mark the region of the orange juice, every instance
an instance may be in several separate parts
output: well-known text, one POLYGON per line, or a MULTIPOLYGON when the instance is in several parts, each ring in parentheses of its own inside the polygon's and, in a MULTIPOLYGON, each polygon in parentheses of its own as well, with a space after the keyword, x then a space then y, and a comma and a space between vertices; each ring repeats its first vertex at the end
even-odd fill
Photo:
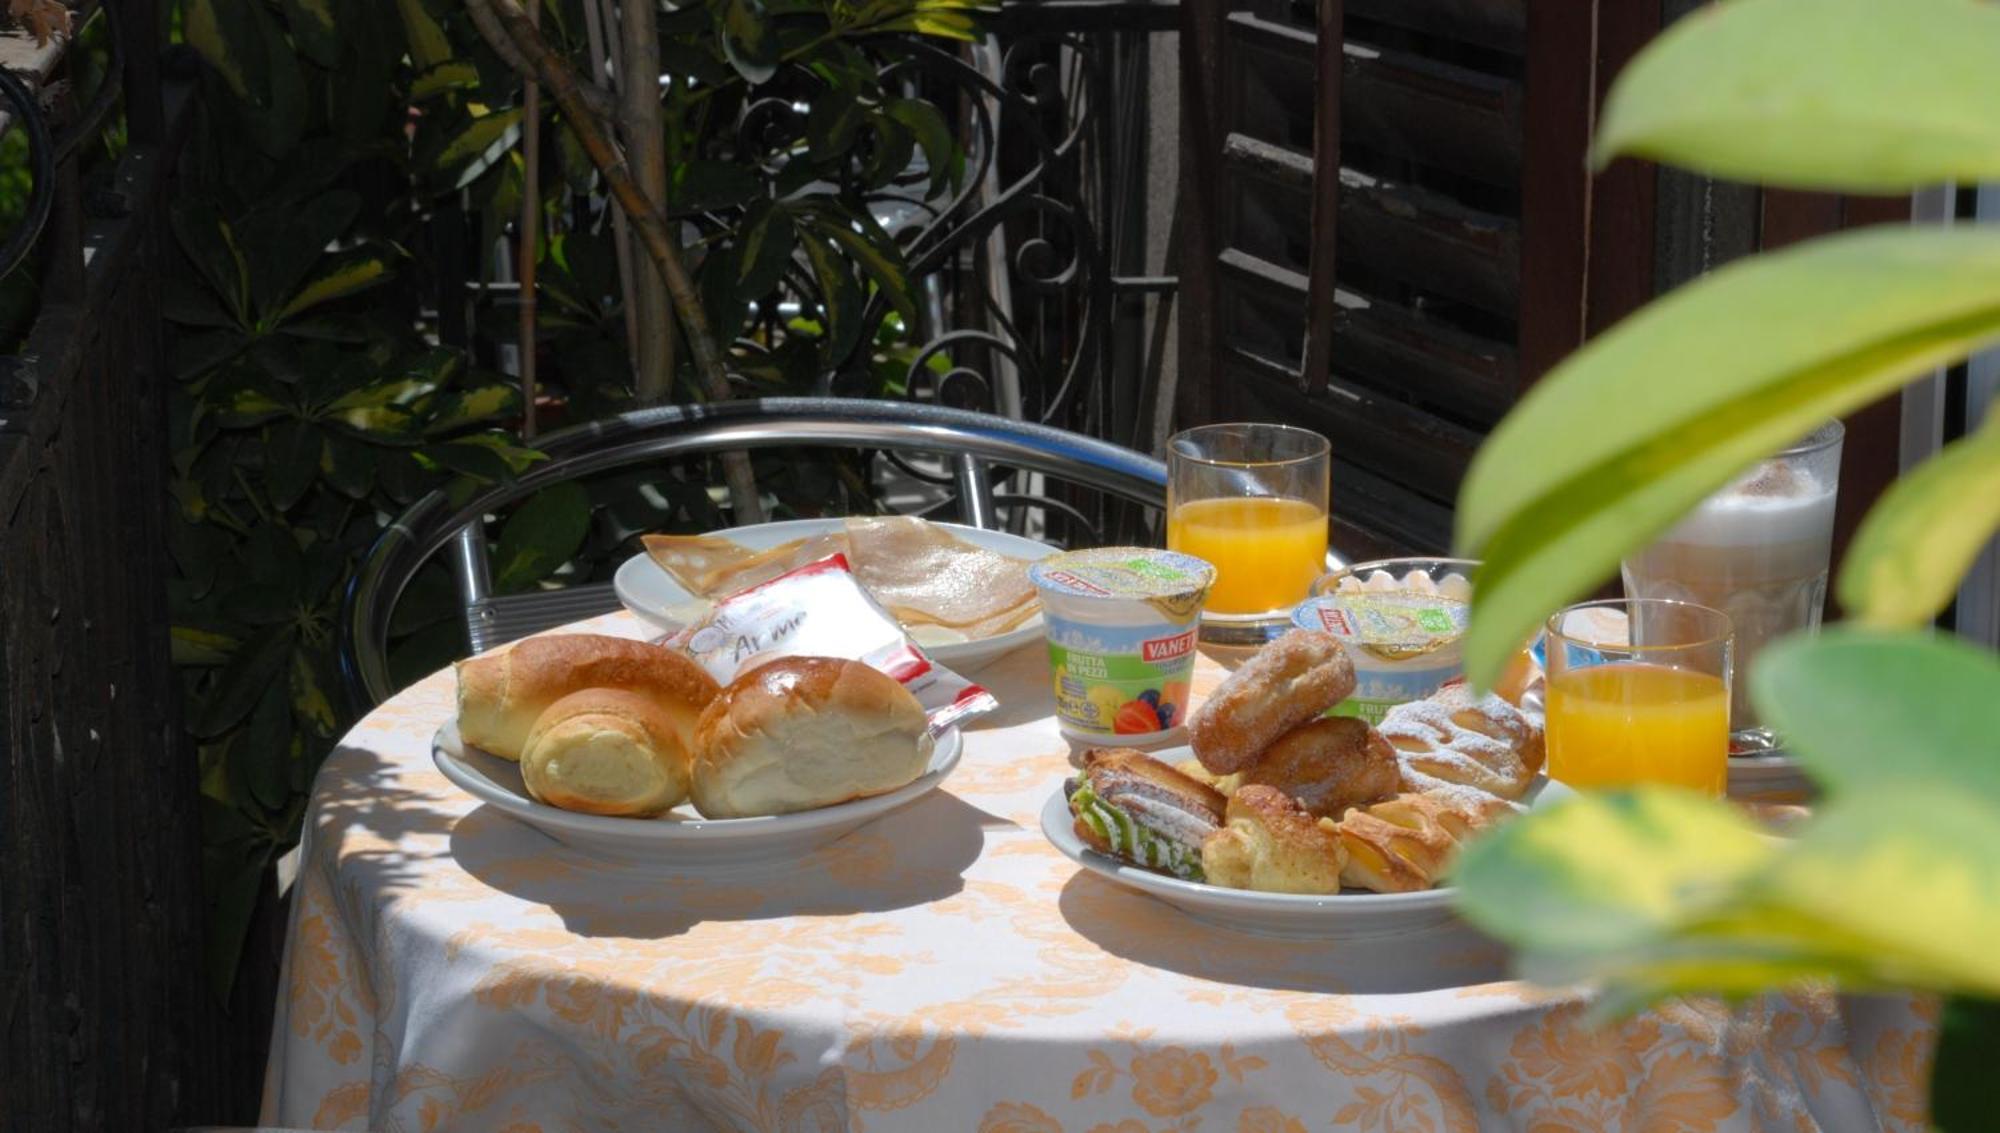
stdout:
POLYGON ((1616 662, 1565 671, 1551 678, 1546 694, 1548 775, 1574 787, 1617 786, 1641 782, 1677 784, 1720 797, 1727 781, 1729 698, 1723 679, 1706 673, 1635 662, 1616 662))
POLYGON ((1325 512, 1303 500, 1277 497, 1204 498, 1180 503, 1170 513, 1167 534, 1168 548, 1208 561, 1218 572, 1203 608, 1218 614, 1257 614, 1286 609, 1305 598, 1313 581, 1323 572, 1328 533, 1325 512))

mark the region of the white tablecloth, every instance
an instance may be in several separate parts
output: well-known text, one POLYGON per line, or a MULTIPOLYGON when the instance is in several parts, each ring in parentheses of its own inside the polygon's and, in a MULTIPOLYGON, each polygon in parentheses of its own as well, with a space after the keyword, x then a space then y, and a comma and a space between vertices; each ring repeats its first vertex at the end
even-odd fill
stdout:
MULTIPOLYGON (((967 735, 966 760, 943 789, 777 874, 685 876, 610 866, 572 852, 456 790, 431 765, 430 738, 452 709, 451 675, 438 673, 382 706, 345 737, 316 784, 268 1070, 266 1124, 378 1130, 841 1130, 1006 1133, 1294 1133, 1331 1127, 1424 1133, 1919 1129, 1935 1016, 1927 1003, 1800 993, 1729 1010, 1707 1002, 1671 1006, 1599 1032, 1580 1027, 1578 998, 1503 981, 1497 950, 1464 930, 1419 940, 1319 946, 1219 930, 1082 872, 1043 840, 1036 813, 1067 772, 1067 748, 1051 720, 1044 657, 1027 648, 978 673, 1004 705, 967 735)), ((617 614, 586 628, 638 635, 638 625, 617 614)), ((1195 689, 1211 688, 1221 669, 1204 658, 1195 689)))

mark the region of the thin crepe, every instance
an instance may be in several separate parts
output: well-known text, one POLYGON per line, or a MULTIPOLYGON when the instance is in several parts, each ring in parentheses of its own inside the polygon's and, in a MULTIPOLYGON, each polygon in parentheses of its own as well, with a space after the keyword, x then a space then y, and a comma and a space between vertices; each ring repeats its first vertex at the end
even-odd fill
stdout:
POLYGON ((694 595, 711 600, 737 592, 834 553, 845 553, 858 582, 905 625, 939 625, 973 640, 1004 632, 1023 623, 1040 608, 1024 562, 968 543, 940 527, 915 517, 848 518, 842 530, 795 540, 758 552, 717 536, 644 536, 643 541, 649 556, 694 595))

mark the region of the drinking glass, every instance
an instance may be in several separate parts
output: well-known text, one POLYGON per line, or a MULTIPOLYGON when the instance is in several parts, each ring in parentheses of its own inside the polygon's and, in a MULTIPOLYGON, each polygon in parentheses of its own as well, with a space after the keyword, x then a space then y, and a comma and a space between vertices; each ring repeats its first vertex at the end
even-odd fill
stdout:
POLYGON ((1692 603, 1653 599, 1620 599, 1576 604, 1551 617, 1546 625, 1546 738, 1549 776, 1577 788, 1653 783, 1676 784, 1719 797, 1726 792, 1733 651, 1731 620, 1720 611, 1692 603))
POLYGON ((1748 674, 1761 650, 1771 641, 1792 631, 1818 629, 1826 594, 1843 428, 1836 420, 1768 460, 1705 501, 1653 545, 1623 562, 1624 590, 1629 597, 1673 599, 1705 605, 1725 612, 1733 624, 1739 673, 1732 702, 1732 750, 1739 753, 1766 752, 1778 747, 1778 738, 1761 726, 1748 699, 1748 674))
POLYGON ((1324 436, 1309 430, 1277 424, 1237 423, 1202 426, 1175 434, 1168 442, 1169 483, 1167 517, 1167 547, 1208 561, 1218 572, 1203 609, 1202 639, 1241 644, 1261 642, 1289 627, 1289 614, 1326 567, 1330 445, 1324 436))

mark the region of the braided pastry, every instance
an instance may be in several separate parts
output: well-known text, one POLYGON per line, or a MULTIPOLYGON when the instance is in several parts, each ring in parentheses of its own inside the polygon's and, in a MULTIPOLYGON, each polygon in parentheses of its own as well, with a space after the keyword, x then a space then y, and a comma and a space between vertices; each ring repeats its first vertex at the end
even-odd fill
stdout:
POLYGON ((1377 730, 1397 749, 1403 770, 1402 785, 1405 792, 1420 792, 1449 784, 1466 785, 1511 801, 1522 797, 1544 762, 1543 732, 1536 721, 1497 695, 1475 697, 1464 683, 1446 685, 1429 699, 1399 705, 1389 711, 1377 730))

